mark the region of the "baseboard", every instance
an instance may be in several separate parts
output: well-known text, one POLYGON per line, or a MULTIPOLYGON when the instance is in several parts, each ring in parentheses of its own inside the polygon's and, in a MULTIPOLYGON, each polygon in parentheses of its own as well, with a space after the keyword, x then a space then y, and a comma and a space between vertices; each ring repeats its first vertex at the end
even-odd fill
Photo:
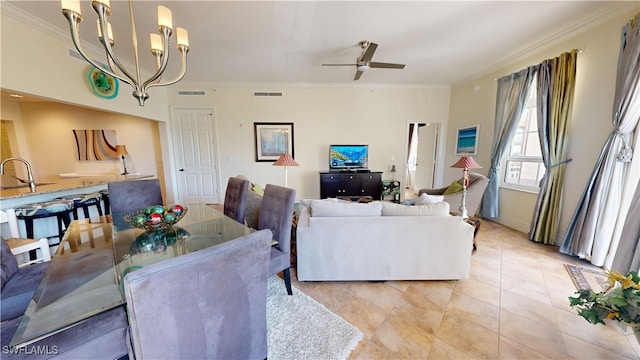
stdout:
POLYGON ((497 219, 493 219, 491 220, 495 222, 503 225, 518 231, 528 234, 530 229, 530 223, 526 223, 516 219, 507 217, 508 216, 501 216, 497 219))

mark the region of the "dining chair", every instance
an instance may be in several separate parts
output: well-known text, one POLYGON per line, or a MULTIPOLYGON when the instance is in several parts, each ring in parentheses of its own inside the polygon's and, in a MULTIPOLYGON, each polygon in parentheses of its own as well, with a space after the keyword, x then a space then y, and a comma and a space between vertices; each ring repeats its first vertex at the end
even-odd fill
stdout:
POLYGON ((246 179, 242 179, 238 177, 230 177, 228 180, 223 207, 223 213, 240 223, 244 223, 245 213, 247 205, 247 197, 249 190, 249 181, 246 179))
POLYGON ((296 190, 271 184, 266 184, 260 210, 258 230, 269 229, 273 232, 273 239, 278 243, 272 246, 270 259, 269 274, 271 276, 282 272, 288 295, 292 295, 290 275, 291 260, 290 249, 293 212, 296 190))
POLYGON ((130 325, 130 358, 141 359, 263 359, 267 358, 267 336, 266 309, 269 256, 272 233, 268 230, 253 232, 222 244, 156 263, 127 274, 123 280, 130 325))
POLYGON ((114 224, 118 225, 122 225, 126 224, 122 218, 122 215, 143 209, 149 206, 156 205, 163 205, 163 201, 159 179, 143 179, 141 180, 131 180, 127 181, 111 182, 107 184, 109 195, 109 201, 114 224))
POLYGON ((127 318, 123 305, 97 315, 52 335, 38 340, 28 345, 21 350, 15 349, 10 350, 9 345, 21 322, 22 316, 1 323, 0 342, 3 360, 26 359, 126 359, 128 355, 127 340, 127 318))
POLYGON ((17 218, 14 209, 6 209, 6 211, 0 211, 0 224, 7 224, 9 231, 9 236, 5 238, 6 242, 14 256, 20 256, 26 259, 20 262, 20 267, 40 262, 46 262, 51 260, 51 256, 50 252, 49 243, 47 238, 42 238, 38 240, 29 238, 20 238, 17 218), (35 255, 33 259, 25 255, 30 252, 35 255))

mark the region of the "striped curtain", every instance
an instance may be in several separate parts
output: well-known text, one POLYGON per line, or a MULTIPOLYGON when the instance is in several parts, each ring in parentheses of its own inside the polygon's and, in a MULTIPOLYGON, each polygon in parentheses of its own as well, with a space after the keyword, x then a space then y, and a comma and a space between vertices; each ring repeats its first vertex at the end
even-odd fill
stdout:
MULTIPOLYGON (((620 53, 618 63, 612 123, 613 129, 606 142, 572 218, 560 249, 562 253, 578 256, 598 266, 603 266, 608 255, 617 249, 617 239, 614 233, 618 216, 627 210, 620 207, 625 182, 632 183, 638 179, 627 179, 627 172, 634 153, 629 144, 635 133, 640 117, 640 25, 640 13, 626 24, 622 31, 620 53)), ((635 155, 639 156, 636 148, 635 155)))
POLYGON ((497 90, 495 122, 494 125, 494 136, 491 153, 491 162, 488 175, 489 181, 488 185, 483 195, 480 216, 486 218, 495 218, 499 217, 499 183, 500 163, 509 146, 518 125, 520 117, 528 96, 531 84, 535 75, 535 67, 531 66, 516 73, 511 74, 498 79, 497 90))
POLYGON ((564 160, 567 148, 567 137, 571 121, 571 114, 574 96, 577 51, 573 50, 553 59, 543 61, 538 67, 537 96, 537 120, 543 161, 546 171, 540 185, 540 190, 529 233, 530 239, 537 242, 554 245, 558 231, 562 196, 565 165, 569 160, 564 160))

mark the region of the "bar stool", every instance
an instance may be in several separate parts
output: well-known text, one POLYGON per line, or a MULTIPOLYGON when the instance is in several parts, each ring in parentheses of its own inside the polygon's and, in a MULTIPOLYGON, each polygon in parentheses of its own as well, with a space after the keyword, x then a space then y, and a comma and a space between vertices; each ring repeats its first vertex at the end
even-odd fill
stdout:
POLYGON ((99 191, 99 192, 101 195, 101 196, 104 207, 104 214, 106 215, 110 215, 111 213, 110 208, 110 204, 109 193, 108 189, 104 189, 99 191))
POLYGON ((27 204, 18 206, 15 208, 16 218, 25 221, 26 235, 27 238, 34 238, 34 220, 56 216, 58 225, 58 243, 59 243, 70 223, 70 214, 74 208, 74 200, 52 200, 54 201, 27 204))
POLYGON ((95 206, 100 217, 103 215, 101 204, 102 195, 99 193, 91 193, 89 194, 77 194, 69 195, 57 198, 54 200, 70 200, 74 202, 74 207, 72 211, 75 220, 79 219, 78 212, 79 208, 83 210, 84 218, 89 218, 89 207, 95 206))

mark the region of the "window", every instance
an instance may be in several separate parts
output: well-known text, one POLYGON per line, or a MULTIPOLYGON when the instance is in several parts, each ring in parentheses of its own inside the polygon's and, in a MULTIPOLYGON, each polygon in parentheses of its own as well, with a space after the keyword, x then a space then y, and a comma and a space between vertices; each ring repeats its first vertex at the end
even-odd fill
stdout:
POLYGON ((536 89, 536 79, 532 83, 529 95, 522 113, 518 127, 511 141, 507 155, 503 158, 503 177, 502 186, 522 190, 538 192, 540 181, 544 175, 546 170, 542 161, 542 157, 537 125, 537 109, 536 102, 537 98, 536 89))

